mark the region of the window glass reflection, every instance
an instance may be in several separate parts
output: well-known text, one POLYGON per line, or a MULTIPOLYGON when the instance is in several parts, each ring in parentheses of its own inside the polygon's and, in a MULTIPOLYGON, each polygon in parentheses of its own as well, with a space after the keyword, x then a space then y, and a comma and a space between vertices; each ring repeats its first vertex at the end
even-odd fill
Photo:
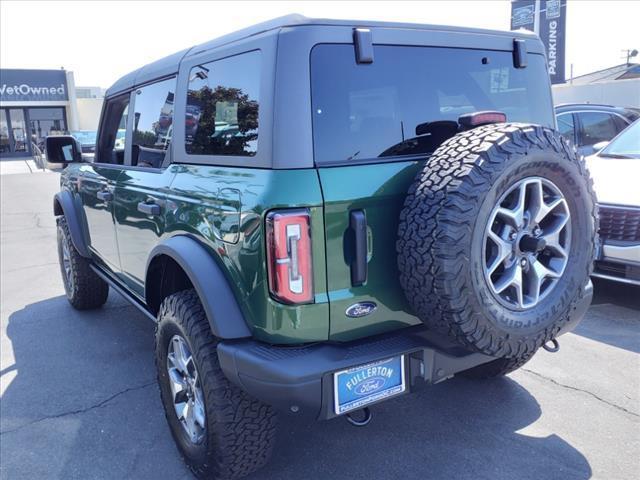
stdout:
POLYGON ((28 112, 31 141, 35 143, 41 150, 44 150, 46 137, 53 135, 64 135, 67 129, 64 114, 64 109, 59 107, 57 108, 30 108, 28 112))
POLYGON ((2 109, 0 112, 0 153, 10 153, 10 147, 9 132, 8 123, 6 117, 6 110, 2 109))
POLYGON ((253 156, 257 151, 260 72, 260 51, 254 51, 195 67, 190 71, 185 123, 185 146, 187 153, 194 154, 253 156))
POLYGON ((382 157, 425 154, 433 151, 447 138, 454 135, 459 115, 484 110, 504 111, 509 122, 527 121, 553 127, 553 114, 550 102, 532 102, 531 98, 549 99, 549 88, 543 56, 529 54, 529 67, 515 70, 511 52, 471 50, 447 48, 396 46, 376 46, 373 64, 357 65, 352 45, 316 45, 311 55, 314 151, 316 163, 345 162, 382 157))
POLYGON ((9 109, 10 120, 11 124, 11 131, 14 141, 14 152, 26 152, 28 149, 27 141, 28 141, 26 124, 23 109, 9 109))
POLYGON ((173 127, 174 97, 176 82, 175 77, 167 80, 143 87, 137 90, 135 98, 134 127, 133 135, 132 164, 147 167, 161 168, 165 157, 165 152, 168 148, 171 140, 173 127))

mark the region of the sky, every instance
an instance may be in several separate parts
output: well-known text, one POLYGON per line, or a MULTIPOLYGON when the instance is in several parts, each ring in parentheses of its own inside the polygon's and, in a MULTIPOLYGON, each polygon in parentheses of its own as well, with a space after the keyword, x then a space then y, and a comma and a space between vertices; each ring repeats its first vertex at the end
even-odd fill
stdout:
MULTIPOLYGON (((251 2, 197 1, 103 1, 41 2, 0 0, 0 68, 66 69, 74 71, 76 85, 108 87, 118 78, 142 65, 175 52, 258 22, 291 13, 298 13, 311 17, 349 19, 381 20, 465 26, 504 30, 510 27, 510 4, 508 0, 482 1, 379 1, 257 1, 251 2)), ((573 63, 575 76, 622 63, 623 49, 640 49, 640 0, 569 0, 567 18, 567 78, 573 63)))

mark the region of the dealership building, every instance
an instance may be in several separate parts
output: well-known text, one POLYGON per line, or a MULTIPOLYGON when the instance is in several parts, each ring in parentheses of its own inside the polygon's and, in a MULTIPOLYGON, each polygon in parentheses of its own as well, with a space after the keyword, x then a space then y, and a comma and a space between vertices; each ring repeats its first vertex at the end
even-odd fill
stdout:
POLYGON ((42 146, 46 136, 77 130, 96 130, 102 104, 104 91, 97 87, 75 87, 73 72, 64 70, 44 70, 0 69, 0 156, 26 156, 33 155, 35 146, 42 146))

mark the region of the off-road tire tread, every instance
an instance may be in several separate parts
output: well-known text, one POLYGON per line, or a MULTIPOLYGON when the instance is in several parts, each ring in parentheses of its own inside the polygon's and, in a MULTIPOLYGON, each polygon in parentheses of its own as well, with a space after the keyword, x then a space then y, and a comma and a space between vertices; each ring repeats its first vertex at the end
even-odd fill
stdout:
MULTIPOLYGON (((466 251, 482 196, 499 176, 503 165, 514 152, 523 154, 534 149, 552 149, 568 161, 575 163, 585 183, 592 207, 589 213, 593 220, 593 227, 597 232, 598 220, 593 184, 583 158, 579 157, 562 137, 555 130, 535 125, 511 123, 482 126, 459 134, 446 141, 436 150, 416 177, 405 200, 399 223, 398 239, 396 244, 401 285, 414 311, 427 326, 448 334, 456 339, 465 347, 496 357, 525 358, 531 355, 541 346, 556 336, 569 320, 571 312, 576 309, 584 293, 581 285, 576 286, 576 290, 564 310, 557 315, 558 320, 542 331, 517 344, 505 341, 484 323, 478 321, 478 312, 474 312, 469 303, 470 287, 465 281, 470 263, 466 251)), ((597 242, 595 234, 589 248, 588 258, 593 258, 597 242)), ((585 262, 585 281, 592 272, 592 262, 585 262)), ((484 299, 485 304, 494 300, 484 299)))
MULTIPOLYGON (((90 268, 90 260, 82 256, 77 250, 73 244, 67 222, 64 216, 57 217, 57 224, 63 235, 60 241, 67 242, 67 246, 69 250, 71 266, 71 274, 73 277, 73 289, 69 292, 65 286, 68 300, 75 309, 82 310, 96 309, 104 305, 107 300, 109 291, 109 285, 90 268)), ((60 268, 64 269, 60 258, 60 268)))
MULTIPOLYGON (((204 464, 193 466, 185 456, 186 462, 190 469, 198 478, 217 479, 238 478, 246 476, 263 466, 269 459, 274 448, 276 429, 276 416, 272 407, 250 397, 226 378, 219 365, 216 347, 217 341, 213 334, 197 293, 191 289, 173 294, 164 299, 161 305, 156 330, 156 337, 164 319, 170 318, 180 325, 186 333, 198 368, 206 404, 208 443, 208 461, 204 464)), ((156 355, 157 372, 166 368, 166 359, 156 355)), ((175 415, 174 411, 165 408, 165 414, 169 421, 169 415, 175 415)))

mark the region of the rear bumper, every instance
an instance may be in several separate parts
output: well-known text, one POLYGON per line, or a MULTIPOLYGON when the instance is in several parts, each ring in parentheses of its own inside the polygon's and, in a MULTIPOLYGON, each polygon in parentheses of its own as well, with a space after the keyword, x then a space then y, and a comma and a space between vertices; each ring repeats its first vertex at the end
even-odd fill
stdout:
POLYGON ((640 285, 640 244, 622 244, 604 240, 597 260, 594 265, 594 270, 592 275, 595 277, 636 285, 640 285))
POLYGON ((450 377, 458 372, 492 360, 489 356, 477 353, 470 353, 422 327, 412 327, 401 331, 342 344, 325 343, 299 347, 284 347, 272 346, 251 340, 227 341, 219 343, 217 349, 221 367, 227 378, 252 396, 279 409, 324 419, 335 417, 333 406, 333 373, 354 366, 366 364, 398 355, 405 355, 405 368, 408 390, 417 378, 422 378, 430 383, 436 383, 450 377))
MULTIPOLYGON (((221 368, 228 379, 250 395, 281 410, 314 417, 318 419, 329 419, 337 416, 334 410, 334 398, 333 373, 351 367, 366 364, 399 355, 405 355, 406 393, 411 391, 412 385, 420 379, 432 384, 438 383, 462 371, 493 360, 490 356, 467 351, 445 337, 419 326, 347 343, 324 343, 298 347, 274 346, 247 339, 219 342, 217 349, 221 368)), ((574 328, 584 315, 592 299, 592 286, 589 282, 577 307, 561 334, 574 328)))

